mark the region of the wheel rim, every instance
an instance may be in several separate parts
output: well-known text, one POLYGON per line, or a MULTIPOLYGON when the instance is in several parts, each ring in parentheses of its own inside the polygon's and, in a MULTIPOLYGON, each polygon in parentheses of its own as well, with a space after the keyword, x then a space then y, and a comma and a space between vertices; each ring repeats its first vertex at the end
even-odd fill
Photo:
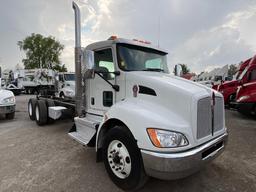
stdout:
POLYGON ((131 170, 131 160, 130 155, 125 145, 121 142, 117 140, 114 140, 109 144, 107 153, 108 157, 108 162, 111 169, 114 174, 119 178, 123 179, 127 178, 130 174, 131 170))
POLYGON ((39 109, 37 105, 35 110, 36 120, 39 121, 39 109))
POLYGON ((33 104, 29 103, 29 110, 28 108, 29 112, 29 115, 32 116, 32 105, 33 104))

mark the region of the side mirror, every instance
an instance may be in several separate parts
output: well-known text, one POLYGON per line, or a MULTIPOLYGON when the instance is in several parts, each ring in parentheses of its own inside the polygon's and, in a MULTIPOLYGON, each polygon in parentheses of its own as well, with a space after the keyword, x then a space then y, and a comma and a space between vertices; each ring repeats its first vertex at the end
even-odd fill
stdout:
POLYGON ((183 75, 182 66, 180 64, 176 64, 178 65, 175 65, 174 72, 175 76, 177 76, 181 77, 183 75))
POLYGON ((95 65, 94 60, 94 51, 89 50, 85 50, 83 53, 83 68, 82 68, 84 76, 87 79, 93 79, 95 75, 94 72, 95 65))

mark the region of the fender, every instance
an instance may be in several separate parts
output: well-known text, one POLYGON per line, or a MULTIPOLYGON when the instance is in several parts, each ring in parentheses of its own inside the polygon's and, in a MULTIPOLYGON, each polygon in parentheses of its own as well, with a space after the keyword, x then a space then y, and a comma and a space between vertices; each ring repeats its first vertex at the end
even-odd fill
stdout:
MULTIPOLYGON (((137 144, 140 149, 145 149, 155 151, 159 151, 159 148, 156 148, 151 142, 146 130, 148 128, 156 128, 181 132, 190 140, 191 130, 188 123, 180 116, 178 116, 175 112, 154 103, 136 98, 129 98, 115 104, 105 113, 104 120, 100 125, 97 135, 96 142, 96 150, 102 146, 102 134, 107 126, 105 126, 109 121, 114 120, 118 121, 123 124, 127 126, 137 141, 137 144)), ((166 149, 162 148, 161 151, 172 151, 172 149, 166 149)), ((189 148, 190 144, 188 146, 179 148, 182 150, 189 148)))

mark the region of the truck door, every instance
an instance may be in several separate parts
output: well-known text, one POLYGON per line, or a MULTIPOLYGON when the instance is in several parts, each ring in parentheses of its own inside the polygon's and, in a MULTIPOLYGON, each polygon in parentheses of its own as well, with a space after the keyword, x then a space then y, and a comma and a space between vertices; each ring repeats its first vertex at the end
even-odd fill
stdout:
POLYGON ((252 69, 249 73, 248 78, 248 82, 255 82, 256 80, 256 68, 254 69, 252 69))
POLYGON ((101 115, 113 105, 115 101, 115 92, 111 86, 104 80, 106 80, 113 84, 115 84, 115 76, 113 73, 109 73, 109 72, 113 72, 115 71, 115 67, 113 59, 112 49, 110 48, 103 48, 105 49, 96 50, 94 54, 95 66, 95 70, 102 73, 100 73, 104 78, 104 79, 97 74, 95 74, 95 78, 89 80, 89 93, 88 97, 89 111, 90 112, 98 114, 102 114, 101 115))

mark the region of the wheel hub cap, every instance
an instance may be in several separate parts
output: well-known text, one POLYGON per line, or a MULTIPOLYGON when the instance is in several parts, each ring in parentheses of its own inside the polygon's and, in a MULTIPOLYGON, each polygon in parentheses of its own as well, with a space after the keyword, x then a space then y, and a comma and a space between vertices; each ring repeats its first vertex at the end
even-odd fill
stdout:
POLYGON ((108 162, 111 169, 114 174, 118 177, 122 179, 124 179, 130 175, 131 169, 131 159, 129 153, 127 149, 123 143, 117 140, 114 140, 109 144, 107 154, 108 152, 108 162))

